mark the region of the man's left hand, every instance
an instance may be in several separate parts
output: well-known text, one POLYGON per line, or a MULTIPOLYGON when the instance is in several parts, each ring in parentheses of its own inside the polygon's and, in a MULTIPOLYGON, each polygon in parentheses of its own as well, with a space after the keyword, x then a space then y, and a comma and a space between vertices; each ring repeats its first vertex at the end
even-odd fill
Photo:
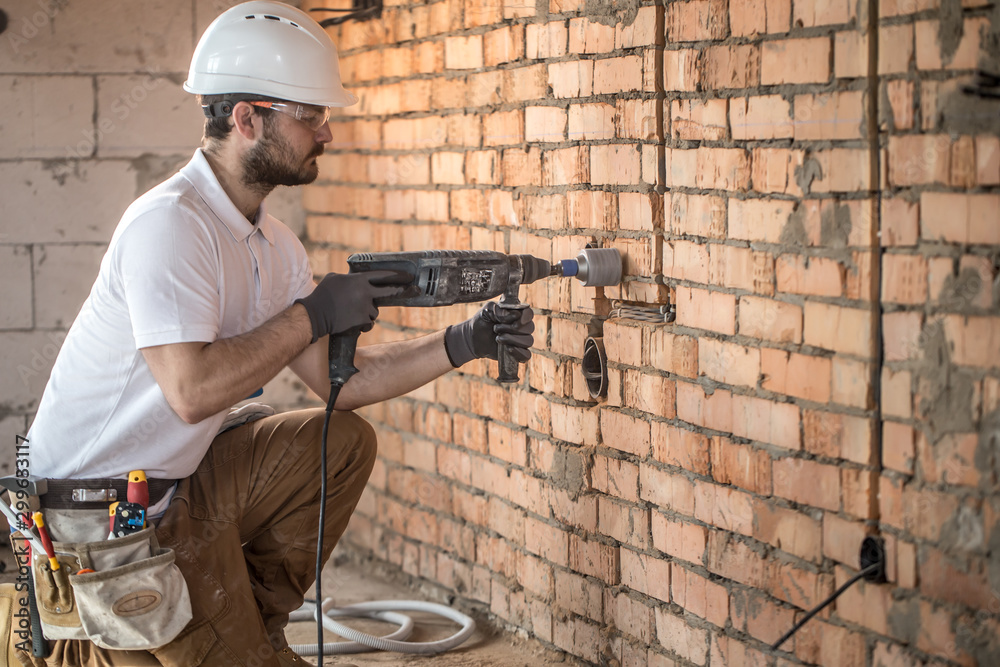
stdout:
POLYGON ((532 310, 530 306, 519 309, 508 309, 500 307, 497 302, 488 302, 475 316, 461 323, 448 327, 445 334, 445 347, 452 365, 457 368, 476 358, 487 358, 498 360, 498 342, 508 346, 512 355, 517 361, 522 363, 530 359, 534 327, 532 310))

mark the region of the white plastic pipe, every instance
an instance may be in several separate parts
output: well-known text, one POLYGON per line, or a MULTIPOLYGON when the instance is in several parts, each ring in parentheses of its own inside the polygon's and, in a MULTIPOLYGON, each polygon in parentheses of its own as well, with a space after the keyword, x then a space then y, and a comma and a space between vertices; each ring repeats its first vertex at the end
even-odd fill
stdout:
MULTIPOLYGON (((402 600, 388 600, 360 603, 336 609, 333 599, 327 597, 321 605, 323 616, 322 621, 324 628, 350 641, 324 643, 324 654, 339 654, 358 653, 376 650, 425 655, 440 653, 456 647, 465 642, 475 631, 475 623, 472 618, 447 606, 431 602, 402 600), (399 611, 424 612, 436 614, 460 624, 462 628, 451 637, 431 642, 410 642, 404 641, 412 632, 413 620, 399 611), (399 624, 400 628, 388 635, 378 637, 352 629, 334 620, 336 618, 371 618, 399 624)), ((315 619, 315 604, 307 601, 301 608, 290 615, 290 621, 315 619)), ((318 646, 314 644, 291 645, 292 650, 303 656, 318 655, 318 646)))

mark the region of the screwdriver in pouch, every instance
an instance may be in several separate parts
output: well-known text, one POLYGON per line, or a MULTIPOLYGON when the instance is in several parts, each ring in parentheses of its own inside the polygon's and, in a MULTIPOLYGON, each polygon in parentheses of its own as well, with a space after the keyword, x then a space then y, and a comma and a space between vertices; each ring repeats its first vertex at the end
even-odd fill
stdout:
POLYGON ((145 510, 147 510, 149 505, 149 495, 147 478, 143 470, 133 470, 128 474, 127 497, 127 501, 141 506, 144 511, 143 515, 145 518, 145 510))
POLYGON ((55 555, 55 551, 46 527, 44 521, 42 512, 36 510, 32 516, 35 524, 38 529, 40 538, 46 555, 49 561, 50 567, 53 572, 60 570, 60 565, 55 555))

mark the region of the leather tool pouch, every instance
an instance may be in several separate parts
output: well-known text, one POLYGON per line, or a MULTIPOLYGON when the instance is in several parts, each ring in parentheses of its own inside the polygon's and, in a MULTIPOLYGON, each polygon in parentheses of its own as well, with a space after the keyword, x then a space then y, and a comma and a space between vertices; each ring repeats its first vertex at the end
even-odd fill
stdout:
POLYGON ((101 648, 116 650, 148 650, 163 646, 173 640, 193 617, 187 585, 181 572, 174 562, 174 551, 159 546, 151 526, 136 533, 108 540, 76 543, 53 542, 61 568, 53 573, 44 554, 33 554, 33 572, 39 611, 45 636, 50 639, 88 639, 101 648), (91 569, 95 572, 75 574, 83 569, 91 569))

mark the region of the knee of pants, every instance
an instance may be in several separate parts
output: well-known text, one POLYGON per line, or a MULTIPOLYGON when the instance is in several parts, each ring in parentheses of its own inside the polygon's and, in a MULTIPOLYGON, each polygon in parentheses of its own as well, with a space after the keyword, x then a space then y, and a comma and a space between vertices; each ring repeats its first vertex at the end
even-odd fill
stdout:
MULTIPOLYGON (((327 439, 328 460, 339 458, 345 461, 347 466, 356 466, 370 473, 377 455, 377 437, 374 429, 366 420, 352 412, 334 412, 331 418, 327 439)), ((315 441, 320 440, 325 412, 317 409, 317 415, 310 417, 309 426, 315 430, 315 441)), ((336 472, 331 468, 331 475, 336 472)))

